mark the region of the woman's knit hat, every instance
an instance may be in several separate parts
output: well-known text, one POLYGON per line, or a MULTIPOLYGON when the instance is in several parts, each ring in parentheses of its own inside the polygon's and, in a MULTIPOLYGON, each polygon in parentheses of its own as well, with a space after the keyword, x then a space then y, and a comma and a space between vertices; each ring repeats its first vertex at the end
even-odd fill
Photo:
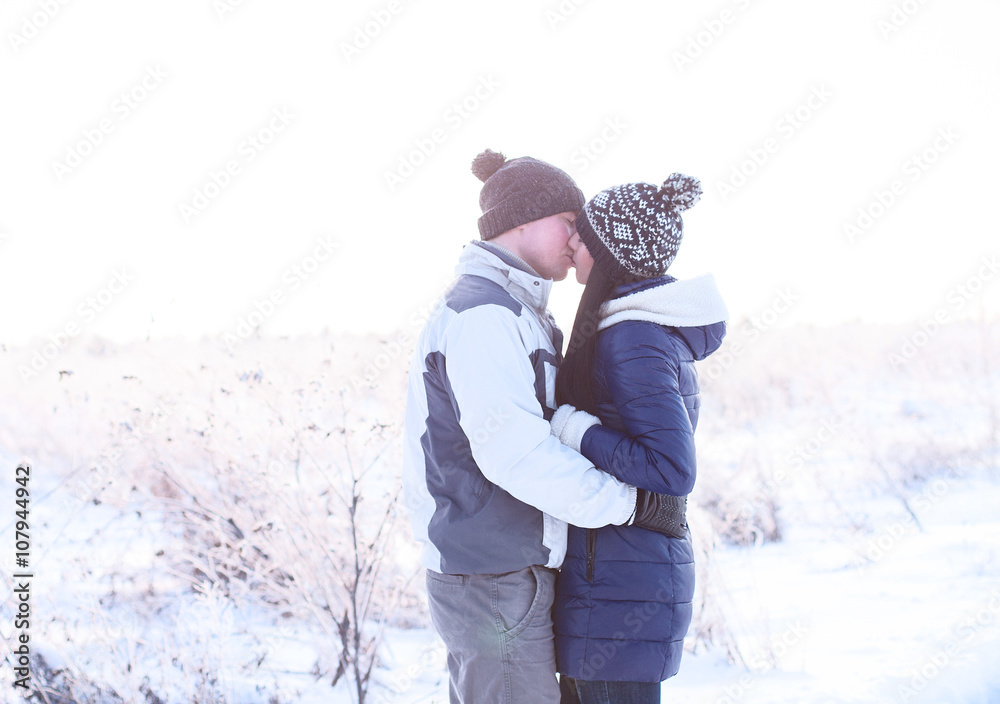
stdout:
POLYGON ((576 226, 582 240, 595 261, 612 279, 619 282, 663 275, 674 260, 683 235, 683 224, 680 213, 698 202, 702 193, 701 183, 697 178, 674 172, 660 187, 647 183, 629 183, 607 189, 594 196, 583 208, 576 221, 576 226))
POLYGON ((529 157, 523 157, 507 160, 503 154, 488 149, 477 155, 472 164, 472 171, 484 183, 479 200, 483 213, 477 222, 482 240, 488 240, 520 225, 564 212, 577 213, 583 206, 585 199, 581 190, 567 173, 545 162, 529 157))

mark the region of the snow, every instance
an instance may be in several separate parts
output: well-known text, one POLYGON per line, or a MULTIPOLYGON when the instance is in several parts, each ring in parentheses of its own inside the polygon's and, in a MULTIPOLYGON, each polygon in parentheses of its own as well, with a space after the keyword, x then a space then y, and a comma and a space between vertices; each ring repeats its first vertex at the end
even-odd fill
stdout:
POLYGON ((733 667, 714 667, 724 684, 718 687, 704 685, 713 679, 688 655, 677 677, 663 685, 664 700, 690 702, 739 701, 786 702, 988 701, 1000 695, 1000 674, 994 666, 1000 656, 1000 570, 996 559, 1000 541, 1000 515, 988 508, 1000 505, 1000 489, 995 482, 972 480, 957 487, 920 518, 927 532, 906 534, 870 564, 859 565, 851 552, 828 542, 800 538, 793 532, 784 543, 742 550, 730 549, 718 556, 738 610, 755 616, 754 630, 766 630, 775 661, 749 674, 733 667), (924 688, 908 697, 900 694, 941 649, 955 652, 924 688), (971 634, 962 628, 966 620, 979 614, 983 623, 971 634))
MULTIPOLYGON (((699 577, 731 643, 713 642, 693 626, 679 674, 662 685, 663 701, 693 703, 1000 702, 1000 475, 996 472, 995 399, 977 390, 997 384, 976 343, 981 331, 957 327, 950 332, 957 347, 926 350, 903 370, 889 371, 885 356, 870 351, 890 349, 900 331, 855 328, 770 331, 719 377, 706 383, 699 437, 700 477, 693 503, 720 495, 753 523, 772 518, 780 528, 781 541, 765 540, 760 532, 741 544, 727 539, 726 525, 704 505, 691 516, 700 543, 711 560, 699 577), (821 348, 807 371, 781 361, 807 358, 821 348)), ((32 648, 51 668, 70 674, 80 700, 347 703, 356 701, 349 675, 332 686, 336 636, 300 603, 266 603, 253 579, 207 579, 213 568, 191 569, 192 549, 205 527, 179 519, 178 506, 187 499, 172 481, 183 482, 209 509, 265 501, 246 515, 228 514, 241 533, 282 532, 275 494, 335 509, 336 479, 314 472, 306 461, 284 458, 267 468, 296 437, 314 454, 340 436, 376 467, 361 506, 376 508, 390 489, 398 466, 398 446, 377 442, 376 424, 397 432, 409 354, 395 349, 389 338, 250 339, 233 352, 205 339, 200 343, 160 340, 119 346, 91 341, 61 355, 57 369, 25 384, 16 374, 16 350, 0 375, 0 464, 11 477, 18 461, 32 461, 32 648), (342 411, 334 408, 344 388, 357 400, 342 411), (344 435, 334 432, 342 416, 355 418, 344 435)), ((431 629, 405 515, 397 519, 385 547, 385 583, 400 587, 391 618, 368 626, 384 628, 368 702, 447 702, 444 645, 431 629)), ((0 656, 7 656, 12 634, 12 551, 4 549, 0 656)), ((323 519, 332 552, 343 548, 336 511, 323 519)), ((0 669, 0 702, 11 697, 12 670, 8 658, 0 669)), ((247 554, 215 551, 198 542, 201 558, 242 554, 251 572, 257 564, 247 554)), ((0 517, 0 542, 14 540, 11 511, 0 517)), ((13 482, 3 480, 0 501, 13 505, 13 482)))

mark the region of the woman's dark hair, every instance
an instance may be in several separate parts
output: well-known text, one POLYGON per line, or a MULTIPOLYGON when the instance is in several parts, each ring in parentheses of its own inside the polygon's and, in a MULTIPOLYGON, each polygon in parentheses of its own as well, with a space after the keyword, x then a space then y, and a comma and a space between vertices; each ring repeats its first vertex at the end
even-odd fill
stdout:
POLYGON ((596 414, 596 409, 591 382, 593 362, 595 352, 601 305, 609 298, 616 282, 598 266, 593 266, 578 308, 565 358, 560 365, 556 381, 556 400, 559 405, 568 403, 581 410, 596 414))

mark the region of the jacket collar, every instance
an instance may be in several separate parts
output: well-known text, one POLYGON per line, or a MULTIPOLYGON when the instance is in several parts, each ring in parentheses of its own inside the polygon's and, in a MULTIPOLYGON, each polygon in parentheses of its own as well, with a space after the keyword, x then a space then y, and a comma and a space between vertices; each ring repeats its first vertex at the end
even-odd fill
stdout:
POLYGON ((677 280, 669 276, 665 276, 619 286, 614 290, 613 297, 601 306, 599 329, 604 329, 619 322, 630 320, 648 321, 673 328, 684 338, 696 359, 702 359, 718 349, 725 334, 725 321, 728 317, 727 309, 712 275, 708 274, 688 280, 677 280))
POLYGON ((533 269, 528 263, 509 250, 501 246, 489 241, 476 241, 475 244, 492 252, 498 256, 507 264, 535 276, 539 276, 538 272, 533 269))
POLYGON ((475 240, 463 249, 455 272, 456 276, 467 275, 479 276, 493 281, 501 286, 519 301, 542 313, 546 310, 553 281, 519 268, 517 257, 500 255, 507 250, 484 246, 475 240))

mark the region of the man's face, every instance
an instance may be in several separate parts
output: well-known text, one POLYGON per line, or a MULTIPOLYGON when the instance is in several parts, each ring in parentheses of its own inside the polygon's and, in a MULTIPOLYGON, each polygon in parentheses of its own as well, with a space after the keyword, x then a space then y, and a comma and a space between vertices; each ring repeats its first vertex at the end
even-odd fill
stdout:
POLYGON ((570 246, 570 239, 575 233, 575 212, 564 212, 525 224, 520 232, 519 254, 540 276, 558 281, 564 280, 573 264, 574 251, 570 246))

